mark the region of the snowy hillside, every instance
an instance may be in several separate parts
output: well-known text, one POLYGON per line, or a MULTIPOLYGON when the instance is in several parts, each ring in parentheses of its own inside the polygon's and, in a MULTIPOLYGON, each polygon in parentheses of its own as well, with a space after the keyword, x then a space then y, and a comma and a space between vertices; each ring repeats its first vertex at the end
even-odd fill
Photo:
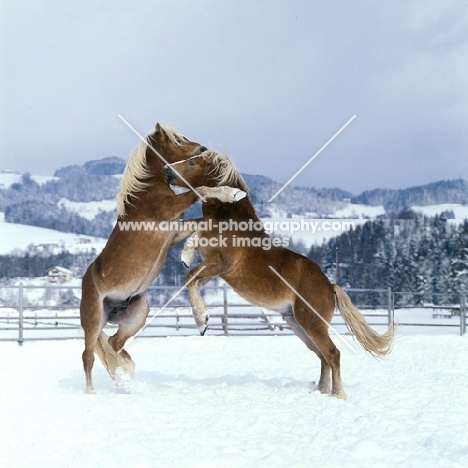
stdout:
POLYGON ((58 248, 64 247, 70 251, 78 251, 89 250, 95 248, 99 253, 105 245, 105 239, 96 238, 88 236, 83 236, 72 233, 66 233, 38 227, 20 224, 8 223, 4 222, 4 214, 0 212, 0 255, 7 254, 15 250, 28 251, 30 245, 36 246, 35 249, 40 249, 41 245, 55 246, 58 248))
POLYGON ((331 215, 327 216, 330 218, 350 218, 354 219, 365 218, 372 219, 385 214, 385 208, 381 205, 373 206, 358 204, 349 203, 343 208, 336 211, 331 215))
POLYGON ((356 354, 337 340, 341 352, 343 384, 349 398, 345 402, 314 392, 312 381, 319 379, 320 361, 295 337, 206 337, 138 339, 128 347, 137 365, 135 380, 116 387, 97 359, 94 372, 97 395, 83 395, 84 377, 81 362, 82 340, 25 343, 22 348, 13 343, 0 343, 0 354, 7 357, 0 367, 2 390, 0 401, 0 459, 7 468, 44 467, 96 468, 101 467, 246 467, 286 467, 407 468, 422 467, 457 468, 466 466, 468 459, 467 366, 468 336, 406 336, 396 342, 393 352, 384 360, 378 361, 359 350, 356 354))
MULTIPOLYGON (((14 183, 18 184, 22 182, 23 174, 15 172, 3 171, 0 174, 0 189, 6 189, 10 188, 14 183)), ((40 185, 53 180, 58 180, 58 178, 53 176, 39 176, 35 175, 31 176, 32 180, 33 180, 40 185)))
MULTIPOLYGON (((109 157, 104 159, 58 169, 53 176, 38 176, 5 171, 0 173, 0 211, 6 214, 0 220, 0 253, 4 254, 16 249, 24 249, 30 244, 53 242, 72 244, 79 234, 107 239, 115 223, 115 197, 126 161, 116 157, 109 157), (66 232, 58 233, 52 229, 66 232), (78 234, 69 234, 70 230, 78 234)), ((318 224, 313 232, 309 229, 291 230, 280 228, 274 229, 275 235, 287 236, 300 243, 304 253, 311 247, 328 241, 347 231, 347 229, 325 229, 326 220, 344 221, 352 220, 355 227, 364 224, 366 220, 379 218, 386 215, 393 216, 388 210, 409 209, 427 216, 448 212, 455 218, 449 224, 457 224, 468 217, 468 183, 462 179, 453 181, 442 181, 425 186, 399 190, 376 189, 355 197, 339 189, 322 189, 298 187, 287 187, 272 204, 266 201, 281 187, 279 183, 260 175, 243 175, 258 213, 264 221, 288 222, 298 219, 305 219, 318 224), (429 204, 435 200, 440 204, 429 204)), ((200 216, 193 209, 193 216, 200 216)))
POLYGON ((455 219, 463 220, 464 219, 468 219, 468 205, 456 204, 438 204, 440 205, 416 206, 412 206, 411 210, 417 213, 420 213, 426 216, 433 216, 438 215, 445 212, 453 212, 455 219))
POLYGON ((107 200, 96 201, 86 202, 77 202, 71 201, 65 198, 61 198, 58 203, 58 207, 63 206, 69 211, 76 212, 81 216, 87 219, 91 220, 95 218, 100 211, 108 211, 112 212, 116 210, 116 204, 115 199, 107 200))

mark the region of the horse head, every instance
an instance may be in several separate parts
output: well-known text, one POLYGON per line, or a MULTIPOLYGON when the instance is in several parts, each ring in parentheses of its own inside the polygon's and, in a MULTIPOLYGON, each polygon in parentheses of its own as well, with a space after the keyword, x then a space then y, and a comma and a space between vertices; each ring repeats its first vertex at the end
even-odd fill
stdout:
POLYGON ((204 153, 192 157, 186 160, 167 165, 164 167, 163 171, 167 178, 170 184, 182 187, 187 187, 187 182, 192 186, 199 187, 203 186, 210 187, 216 187, 224 185, 235 185, 238 181, 240 177, 232 162, 228 157, 214 151, 205 151, 204 153))
MULTIPOLYGON (((206 147, 196 142, 192 141, 169 126, 161 126, 158 122, 155 127, 155 131, 147 137, 149 145, 161 155, 167 163, 172 163, 184 160, 207 151, 206 147)), ((154 151, 148 151, 149 154, 154 153, 154 151)))

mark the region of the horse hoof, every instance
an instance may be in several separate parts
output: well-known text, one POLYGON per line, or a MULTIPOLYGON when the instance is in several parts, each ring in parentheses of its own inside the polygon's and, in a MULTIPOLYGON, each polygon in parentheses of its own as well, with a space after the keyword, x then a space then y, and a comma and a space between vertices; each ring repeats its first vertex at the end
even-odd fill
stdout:
POLYGON ((183 251, 182 251, 180 255, 180 257, 181 261, 185 268, 189 268, 191 264, 191 261, 188 255, 183 251))
POLYGON ((332 393, 331 396, 332 396, 339 399, 346 400, 347 398, 347 394, 343 391, 342 391, 338 393, 332 393))
POLYGON ((245 191, 241 190, 238 190, 231 194, 231 198, 232 202, 236 202, 246 197, 247 193, 245 191))
POLYGON ((201 319, 201 321, 199 317, 196 317, 196 327, 202 337, 205 333, 208 328, 209 315, 207 314, 201 319))

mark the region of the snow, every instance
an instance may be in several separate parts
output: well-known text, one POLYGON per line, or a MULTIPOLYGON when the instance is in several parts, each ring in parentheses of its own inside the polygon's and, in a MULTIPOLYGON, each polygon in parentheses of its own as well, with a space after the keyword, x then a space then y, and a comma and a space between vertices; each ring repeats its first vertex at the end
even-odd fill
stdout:
POLYGON ((354 353, 336 339, 342 358, 342 378, 349 400, 343 401, 312 391, 311 381, 319 377, 319 362, 296 337, 178 337, 135 340, 128 348, 138 366, 134 381, 115 386, 97 359, 94 372, 97 395, 83 395, 84 377, 81 365, 82 340, 51 342, 26 342, 22 348, 13 343, 0 343, 2 390, 0 400, 0 465, 7 467, 181 467, 410 467, 462 467, 468 462, 468 441, 466 437, 468 399, 466 357, 468 350, 468 336, 415 336, 402 337, 395 343, 394 352, 380 362, 361 351, 354 353))
POLYGON ((0 189, 8 189, 12 185, 15 183, 20 183, 22 179, 22 174, 15 172, 6 171, 2 171, 1 173, 0 171, 0 189))
POLYGON ((302 242, 307 249, 314 245, 319 245, 324 243, 331 239, 340 235, 347 231, 364 224, 369 220, 365 219, 337 219, 307 218, 297 215, 292 215, 292 217, 285 217, 261 218, 263 223, 278 223, 277 227, 271 237, 286 237, 290 238, 295 242, 302 242), (280 229, 282 222, 286 227, 295 221, 303 219, 308 223, 312 223, 309 230, 299 230, 292 232, 290 228, 280 229), (341 222, 343 229, 332 229, 336 222, 337 227, 341 222), (350 223, 353 223, 354 227, 349 227, 350 223), (312 228, 313 223, 316 227, 312 228))
POLYGON ((372 219, 385 214, 385 209, 382 205, 374 206, 365 205, 359 204, 352 204, 350 203, 344 208, 337 210, 334 214, 329 217, 334 218, 368 218, 372 219))
POLYGON ((101 211, 112 211, 116 210, 116 203, 115 199, 97 201, 85 202, 79 202, 71 201, 65 198, 61 198, 58 203, 59 206, 63 206, 69 211, 76 212, 81 216, 87 219, 91 220, 95 218, 97 214, 101 211))
POLYGON ((73 233, 66 233, 39 227, 5 222, 4 217, 4 213, 0 213, 0 255, 8 254, 17 249, 24 251, 28 251, 30 245, 33 245, 40 250, 41 244, 50 245, 55 245, 58 247, 64 247, 71 251, 95 249, 100 252, 105 244, 106 240, 89 236, 78 235, 73 233))
MULTIPOLYGON (((10 188, 13 184, 17 183, 21 183, 22 181, 23 174, 21 173, 11 171, 0 171, 0 189, 6 189, 10 188)), ((41 185, 49 181, 54 180, 58 180, 58 178, 53 176, 45 176, 31 175, 31 179, 37 183, 41 185)))
POLYGON ((412 206, 411 210, 418 213, 421 213, 426 216, 432 217, 442 213, 446 211, 453 211, 456 219, 468 219, 468 206, 460 204, 437 204, 439 205, 416 206, 412 206))

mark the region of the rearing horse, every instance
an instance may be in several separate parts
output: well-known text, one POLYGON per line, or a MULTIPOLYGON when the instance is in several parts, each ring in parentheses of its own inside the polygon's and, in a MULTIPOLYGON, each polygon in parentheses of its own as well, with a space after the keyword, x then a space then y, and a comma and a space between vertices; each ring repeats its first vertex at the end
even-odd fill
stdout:
MULTIPOLYGON (((187 278, 189 294, 197 326, 202 334, 206 328, 208 320, 208 311, 198 288, 217 275, 224 280, 241 296, 253 304, 279 312, 292 330, 321 361, 321 375, 316 389, 323 393, 330 393, 330 371, 332 379, 331 394, 339 398, 347 398, 342 386, 340 371, 340 353, 328 334, 328 327, 334 314, 335 302, 348 327, 365 350, 376 356, 382 356, 390 352, 394 333, 390 327, 382 336, 372 330, 346 293, 337 285, 331 283, 318 265, 306 257, 282 247, 280 239, 271 239, 265 231, 249 196, 235 204, 225 204, 211 198, 202 204, 204 221, 212 220, 211 226, 218 227, 218 231, 198 231, 193 237, 197 236, 203 262, 188 273, 187 278)), ((215 187, 224 183, 247 192, 247 187, 232 163, 227 157, 211 151, 171 165, 164 169, 170 183, 179 186, 186 186, 180 175, 191 184, 215 187)), ((196 239, 192 239, 191 246, 188 241, 182 253, 182 258, 187 267, 193 260, 196 248, 196 239)))
POLYGON ((177 195, 171 189, 163 172, 164 161, 156 154, 153 148, 168 162, 177 162, 205 152, 207 148, 186 138, 169 127, 161 127, 158 123, 154 131, 133 151, 126 167, 117 199, 118 220, 102 252, 88 268, 82 280, 82 297, 80 305, 81 325, 84 331, 85 347, 82 357, 86 380, 86 393, 93 393, 92 371, 95 351, 111 376, 115 377, 116 369, 120 367, 129 374, 133 374, 134 364, 130 356, 123 348, 127 339, 135 334, 144 324, 149 311, 149 304, 143 294, 160 272, 170 246, 191 234, 190 230, 176 232, 163 230, 120 230, 120 222, 167 221, 178 219, 200 197, 218 197, 229 203, 236 200, 244 193, 236 189, 217 189, 202 187, 197 189, 198 194, 192 191, 177 195), (106 323, 119 325, 118 331, 108 339, 102 330, 106 323))

